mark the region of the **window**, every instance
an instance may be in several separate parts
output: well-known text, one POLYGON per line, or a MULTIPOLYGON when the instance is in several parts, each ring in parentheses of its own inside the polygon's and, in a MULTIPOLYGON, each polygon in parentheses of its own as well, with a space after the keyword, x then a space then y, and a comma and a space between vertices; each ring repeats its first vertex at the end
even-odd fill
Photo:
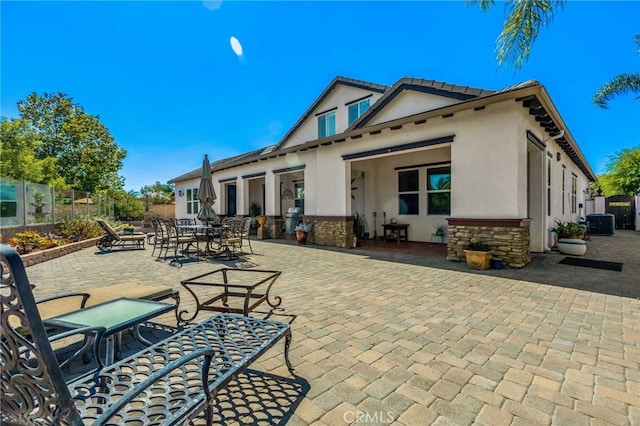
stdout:
POLYGON ((572 173, 571 197, 571 212, 573 213, 577 213, 577 177, 576 175, 572 173))
POLYGON ((409 171, 402 171, 398 173, 398 196, 399 202, 398 215, 419 215, 419 170, 411 170, 409 171))
POLYGON ((450 166, 445 167, 427 168, 427 215, 446 215, 450 214, 451 194, 451 170, 450 166))
POLYGON ((329 136, 335 135, 336 131, 335 120, 335 111, 332 111, 325 114, 318 116, 318 138, 323 138, 329 136))
POLYGON ((360 101, 353 104, 348 107, 348 124, 350 125, 360 116, 369 109, 370 103, 370 99, 367 99, 360 101))
MULTIPOLYGON (((551 214, 551 175, 552 157, 549 157, 547 159, 547 213, 549 217, 551 214)), ((548 153, 549 156, 552 154, 548 153)))
POLYGON ((187 189, 186 193, 187 203, 187 214, 197 214, 199 211, 199 201, 197 197, 198 190, 196 187, 192 189, 187 189))
POLYGON ((565 198, 566 194, 565 189, 565 182, 566 168, 563 164, 562 175, 562 213, 564 216, 565 212, 565 198))

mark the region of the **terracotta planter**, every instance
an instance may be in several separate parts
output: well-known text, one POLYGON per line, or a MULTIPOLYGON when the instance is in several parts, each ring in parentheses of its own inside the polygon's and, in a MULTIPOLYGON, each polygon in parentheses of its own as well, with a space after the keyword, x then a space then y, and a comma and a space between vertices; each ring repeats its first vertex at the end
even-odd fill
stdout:
POLYGON ((307 241, 307 239, 308 233, 305 231, 296 231, 296 235, 297 241, 299 245, 305 245, 307 241))
POLYGON ((464 250, 466 257, 467 266, 472 269, 476 269, 485 270, 490 269, 490 261, 492 257, 493 251, 482 251, 464 250))
POLYGON ((257 216, 257 220, 258 224, 262 227, 266 224, 268 218, 266 217, 268 216, 264 216, 260 215, 262 216, 257 216))

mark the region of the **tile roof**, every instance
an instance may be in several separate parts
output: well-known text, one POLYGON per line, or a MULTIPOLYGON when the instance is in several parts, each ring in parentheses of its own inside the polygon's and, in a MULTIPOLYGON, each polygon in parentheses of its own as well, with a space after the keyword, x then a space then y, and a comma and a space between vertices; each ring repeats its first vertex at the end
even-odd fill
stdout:
MULTIPOLYGON (((364 81, 338 76, 327 86, 319 96, 278 143, 242 154, 212 162, 211 167, 213 172, 247 163, 266 155, 280 151, 289 151, 282 147, 286 142, 313 112, 318 105, 322 103, 337 85, 341 84, 373 90, 384 94, 361 116, 341 134, 367 127, 366 123, 376 115, 383 107, 404 90, 413 90, 440 95, 456 99, 463 103, 528 88, 543 87, 537 80, 530 80, 498 90, 490 90, 450 84, 439 81, 403 77, 395 83, 391 87, 364 81)), ((168 181, 173 183, 200 177, 201 167, 168 181)), ((304 149, 318 147, 316 140, 290 148, 294 150, 298 148, 304 149)), ((592 175, 588 166, 583 164, 579 158, 575 159, 587 175, 592 175)))
POLYGON ((455 85, 439 81, 404 77, 399 80, 377 100, 375 104, 373 105, 350 126, 346 131, 362 127, 390 102, 404 90, 414 90, 438 95, 455 99, 462 101, 488 96, 496 93, 496 91, 455 85))

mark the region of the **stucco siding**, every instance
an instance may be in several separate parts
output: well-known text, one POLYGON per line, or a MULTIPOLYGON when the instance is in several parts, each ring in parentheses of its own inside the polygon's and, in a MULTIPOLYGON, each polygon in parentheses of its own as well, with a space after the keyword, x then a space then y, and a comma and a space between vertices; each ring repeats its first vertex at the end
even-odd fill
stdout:
POLYGON ((367 124, 370 125, 382 123, 395 119, 428 111, 460 102, 459 100, 431 94, 413 91, 405 90, 397 96, 367 124))
POLYGON ((316 107, 312 114, 308 117, 298 130, 294 132, 283 147, 290 147, 304 143, 318 138, 318 120, 316 114, 335 108, 336 122, 336 133, 341 133, 345 131, 348 126, 348 106, 345 104, 371 94, 370 103, 372 106, 382 94, 377 92, 357 88, 352 86, 338 85, 326 99, 316 107))
POLYGON ((483 218, 519 218, 521 214, 518 192, 520 159, 517 132, 518 128, 519 112, 509 108, 507 104, 503 103, 480 111, 460 113, 451 118, 456 127, 456 138, 452 146, 452 217, 483 218))

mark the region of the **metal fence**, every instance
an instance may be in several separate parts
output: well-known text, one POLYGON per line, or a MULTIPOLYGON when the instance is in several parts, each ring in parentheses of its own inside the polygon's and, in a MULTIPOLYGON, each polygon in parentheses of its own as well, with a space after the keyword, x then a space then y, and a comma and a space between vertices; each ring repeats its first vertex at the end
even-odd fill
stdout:
POLYGON ((39 224, 55 224, 78 216, 99 217, 114 217, 114 199, 80 191, 63 189, 4 177, 0 177, 0 227, 15 227, 39 224))

